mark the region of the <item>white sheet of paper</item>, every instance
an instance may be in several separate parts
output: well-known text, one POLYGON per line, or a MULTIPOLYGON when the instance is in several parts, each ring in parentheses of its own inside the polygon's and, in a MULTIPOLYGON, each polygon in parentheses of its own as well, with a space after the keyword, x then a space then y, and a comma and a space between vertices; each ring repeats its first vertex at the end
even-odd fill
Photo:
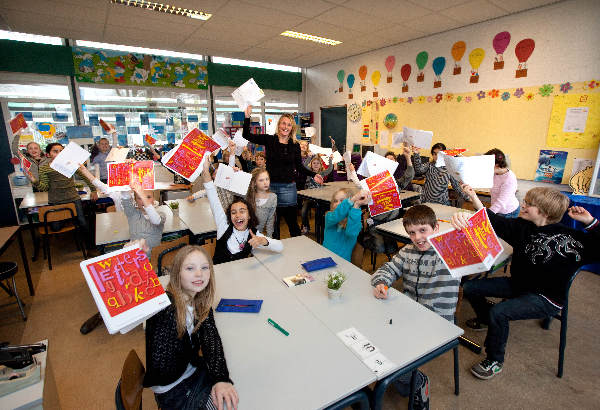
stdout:
POLYGON ((116 148, 111 148, 111 149, 105 161, 106 162, 121 162, 125 161, 129 151, 129 148, 118 148, 114 147, 116 148))
POLYGON ((384 374, 393 369, 396 365, 384 356, 380 351, 374 354, 363 360, 363 363, 379 376, 380 375, 384 374))
POLYGON ((224 130, 220 128, 210 137, 221 147, 222 150, 228 149, 229 137, 227 134, 224 130))
POLYGON ((332 150, 331 148, 321 147, 317 145, 311 144, 309 144, 309 150, 313 155, 316 154, 321 154, 327 156, 327 157, 332 154, 332 150))
POLYGON ((398 162, 393 161, 375 153, 368 151, 359 168, 357 171, 358 174, 368 177, 372 176, 387 170, 393 175, 395 171, 398 166, 398 162))
POLYGON ((316 135, 316 128, 314 127, 306 127, 305 129, 304 127, 305 134, 307 138, 312 139, 313 136, 316 135))
POLYGON ((79 164, 83 164, 90 157, 90 153, 74 142, 70 142, 58 155, 51 163, 50 167, 68 178, 71 178, 78 168, 79 164))
POLYGON ((394 148, 402 148, 403 144, 404 133, 402 132, 397 132, 392 134, 392 140, 391 147, 394 148))
POLYGON ((403 137, 406 142, 410 145, 414 145, 420 148, 428 148, 432 145, 433 132, 429 131, 419 130, 404 126, 403 129, 403 137))
POLYGON ((260 89, 253 78, 251 78, 243 84, 232 93, 232 96, 239 108, 243 111, 250 105, 253 105, 260 100, 265 96, 264 92, 260 89))
POLYGON ((351 163, 351 155, 350 151, 346 151, 343 155, 343 160, 347 163, 351 163))
POLYGON ((336 150, 333 154, 332 164, 336 164, 343 161, 344 159, 341 154, 337 151, 336 150))
POLYGON ((448 156, 440 152, 437 157, 443 156, 447 171, 451 175, 459 181, 469 185, 473 188, 493 188, 493 182, 495 159, 495 155, 485 155, 466 157, 456 157, 448 156))
POLYGON ((581 133, 585 132, 586 124, 589 112, 589 107, 570 107, 572 108, 567 108, 563 128, 563 132, 574 132, 581 133))
POLYGON ((249 141, 244 138, 243 137, 243 131, 242 129, 238 129, 235 134, 233 138, 233 140, 236 144, 236 154, 234 155, 238 156, 242 154, 244 147, 246 147, 249 141))
POLYGON ((232 168, 224 164, 220 164, 216 173, 214 182, 216 186, 236 193, 243 196, 247 194, 248 189, 252 175, 242 171, 235 172, 232 168))

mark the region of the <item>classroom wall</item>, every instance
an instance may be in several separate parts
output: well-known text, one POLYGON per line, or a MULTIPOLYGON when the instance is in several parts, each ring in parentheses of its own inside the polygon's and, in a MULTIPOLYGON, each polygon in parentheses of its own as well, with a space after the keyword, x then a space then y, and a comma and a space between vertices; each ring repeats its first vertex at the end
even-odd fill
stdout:
MULTIPOLYGON (((391 134, 402 130, 402 125, 434 131, 434 142, 442 141, 450 148, 468 148, 470 154, 482 153, 493 147, 501 148, 510 156, 513 169, 520 179, 533 179, 540 149, 557 149, 569 152, 563 182, 568 182, 573 158, 595 159, 600 139, 600 127, 586 137, 587 148, 564 148, 547 145, 546 139, 555 95, 594 94, 599 91, 600 72, 600 48, 597 43, 600 36, 600 2, 593 0, 571 0, 453 30, 307 69, 306 74, 306 110, 315 112, 315 126, 320 132, 320 107, 357 103, 362 109, 363 118, 368 125, 371 115, 379 121, 378 142, 371 125, 369 139, 363 140, 363 121, 348 122, 347 146, 357 143, 377 142, 382 149, 389 147, 391 134), (527 77, 515 78, 518 60, 515 54, 515 45, 526 37, 535 40, 535 49, 527 61, 527 77), (504 70, 493 70, 496 53, 492 45, 494 35, 507 30, 512 37, 504 55, 504 70), (469 83, 470 73, 469 53, 476 48, 484 48, 485 56, 478 70, 479 83, 469 83), (452 44, 462 40, 466 42, 466 51, 460 62, 462 74, 453 76, 454 60, 451 53, 452 44), (438 56, 446 57, 446 66, 441 75, 441 88, 433 88, 434 74, 431 62, 438 56), (425 82, 415 82, 418 70, 415 60, 420 51, 427 51, 430 57, 424 70, 425 82), (408 62, 411 66, 412 72, 408 81, 409 91, 403 94, 400 67, 408 62), (384 59, 391 54, 396 58, 391 84, 386 82, 387 72, 384 59), (398 125, 390 130, 384 127, 383 120, 389 112, 398 116, 398 125), (377 98, 373 97, 371 74, 375 69, 381 72, 377 98), (367 65, 366 92, 360 92, 359 68, 367 65), (346 79, 351 72, 356 77, 351 100, 346 79), (336 75, 341 68, 345 71, 342 93, 338 92, 339 82, 336 75)), ((594 99, 596 106, 596 119, 600 117, 598 99, 594 99)))

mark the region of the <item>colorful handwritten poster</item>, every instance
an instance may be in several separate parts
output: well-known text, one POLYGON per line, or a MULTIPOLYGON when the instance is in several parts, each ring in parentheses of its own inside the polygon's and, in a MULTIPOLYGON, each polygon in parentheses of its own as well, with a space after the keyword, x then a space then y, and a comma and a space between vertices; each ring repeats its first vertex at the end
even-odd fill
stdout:
POLYGON ((503 246, 495 233, 487 215, 485 208, 482 208, 469 219, 469 226, 459 231, 454 229, 429 237, 428 241, 434 248, 453 277, 459 277, 470 274, 487 271, 503 250, 503 246))
POLYGON ((540 150, 540 154, 538 160, 538 164, 535 175, 534 181, 547 182, 558 184, 562 182, 568 152, 564 151, 540 150))
POLYGON ((109 187, 116 188, 113 190, 129 190, 129 187, 132 175, 137 178, 143 189, 148 190, 153 190, 155 182, 154 163, 153 161, 139 161, 135 162, 115 162, 106 164, 108 173, 107 182, 109 187))
POLYGON ((112 334, 118 331, 124 333, 170 304, 169 300, 160 283, 146 254, 138 246, 129 246, 120 250, 103 255, 81 262, 80 267, 108 330, 112 334))
POLYGON ((18 113, 10 122, 11 129, 13 133, 13 134, 17 133, 19 130, 27 128, 27 124, 24 117, 23 113, 18 113))
POLYGON ((378 174, 365 179, 361 181, 361 185, 366 189, 370 191, 372 196, 372 202, 368 205, 371 217, 388 212, 402 207, 399 191, 395 180, 388 170, 386 170, 378 174))
POLYGON ((152 145, 156 143, 156 139, 149 135, 150 134, 145 134, 145 143, 152 145))
POLYGON ((181 143, 166 154, 162 159, 163 165, 179 175, 192 182, 199 176, 202 170, 201 165, 206 152, 212 152, 220 148, 218 144, 213 140, 197 128, 195 128, 184 137, 181 143))

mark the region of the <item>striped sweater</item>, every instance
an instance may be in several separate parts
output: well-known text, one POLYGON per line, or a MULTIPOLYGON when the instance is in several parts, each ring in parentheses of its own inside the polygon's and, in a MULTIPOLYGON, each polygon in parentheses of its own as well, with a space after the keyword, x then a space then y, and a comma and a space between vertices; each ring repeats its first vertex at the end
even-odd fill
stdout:
POLYGON ((419 251, 414 245, 410 244, 401 249, 391 262, 387 262, 375 272, 371 281, 372 285, 384 284, 390 287, 398 278, 403 277, 404 294, 453 323, 457 303, 460 280, 452 277, 443 262, 432 247, 424 252, 419 251))
MULTIPOLYGON (((48 163, 47 163, 39 167, 39 180, 33 185, 41 191, 48 191, 48 201, 51 205, 71 202, 81 199, 75 187, 74 177, 68 178, 50 167, 48 163)), ((76 173, 88 186, 92 192, 96 191, 96 187, 77 169, 76 173)))
POLYGON ((453 177, 446 172, 446 167, 437 167, 432 163, 422 163, 421 156, 415 153, 412 157, 413 164, 416 176, 425 175, 426 179, 421 198, 422 203, 431 202, 446 205, 450 205, 448 194, 448 183, 450 183, 455 191, 465 200, 469 202, 469 197, 464 193, 460 187, 460 183, 453 177))

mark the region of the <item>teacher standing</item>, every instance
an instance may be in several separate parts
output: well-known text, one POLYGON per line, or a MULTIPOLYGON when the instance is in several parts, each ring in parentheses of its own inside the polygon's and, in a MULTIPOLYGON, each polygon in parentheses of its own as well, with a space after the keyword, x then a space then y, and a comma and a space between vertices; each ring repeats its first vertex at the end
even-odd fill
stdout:
POLYGON ((251 134, 250 129, 250 118, 253 106, 248 106, 245 111, 245 117, 243 129, 243 137, 252 143, 265 146, 266 152, 266 168, 270 176, 270 188, 277 196, 277 215, 285 219, 292 237, 301 235, 297 220, 297 190, 295 182, 295 171, 315 178, 318 183, 323 183, 322 177, 304 167, 302 163, 302 158, 299 145, 296 139, 297 126, 292 114, 282 114, 278 121, 276 135, 264 134, 251 134))

